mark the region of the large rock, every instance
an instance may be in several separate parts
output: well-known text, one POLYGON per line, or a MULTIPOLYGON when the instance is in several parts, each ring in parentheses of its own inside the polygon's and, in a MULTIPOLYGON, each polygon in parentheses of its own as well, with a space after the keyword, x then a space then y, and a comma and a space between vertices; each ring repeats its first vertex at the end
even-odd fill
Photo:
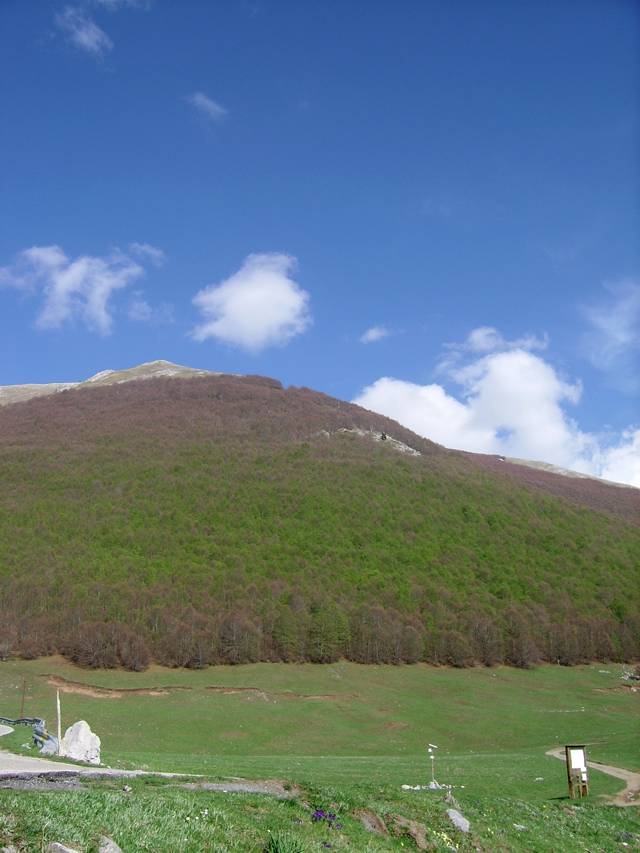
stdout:
POLYGON ((61 755, 75 760, 97 765, 100 765, 100 754, 101 742, 99 737, 92 732, 87 722, 82 720, 75 723, 67 729, 62 740, 61 749, 61 755))

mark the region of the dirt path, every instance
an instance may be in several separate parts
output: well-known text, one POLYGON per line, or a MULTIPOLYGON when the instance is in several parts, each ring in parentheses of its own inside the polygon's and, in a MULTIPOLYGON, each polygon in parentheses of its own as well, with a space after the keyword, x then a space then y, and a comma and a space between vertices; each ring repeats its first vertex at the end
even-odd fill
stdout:
MULTIPOLYGON (((625 782, 626 786, 624 790, 612 797, 608 798, 609 802, 614 805, 623 807, 632 806, 640 806, 640 773, 617 767, 603 764, 598 762, 588 761, 587 765, 591 768, 619 779, 625 782)), ((546 752, 546 754, 555 758, 565 761, 565 752, 563 748, 555 748, 546 752)))

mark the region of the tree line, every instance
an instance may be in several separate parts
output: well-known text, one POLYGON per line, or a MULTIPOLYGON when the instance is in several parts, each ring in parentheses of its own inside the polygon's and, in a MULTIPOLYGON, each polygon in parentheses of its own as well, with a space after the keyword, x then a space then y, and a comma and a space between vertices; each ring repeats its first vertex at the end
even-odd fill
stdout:
POLYGON ((84 619, 81 613, 35 615, 15 618, 4 612, 0 629, 0 660, 13 655, 28 659, 59 653, 78 665, 93 668, 123 667, 137 672, 146 669, 152 661, 170 667, 202 668, 216 664, 238 664, 262 661, 330 663, 342 658, 365 664, 411 664, 419 662, 457 667, 504 664, 526 668, 543 661, 571 665, 592 661, 628 661, 640 658, 640 617, 625 617, 624 621, 566 614, 563 618, 552 618, 543 606, 508 605, 502 614, 457 613, 430 623, 417 616, 410 618, 396 610, 375 605, 350 609, 328 600, 305 606, 299 602, 275 607, 266 619, 244 611, 201 612, 189 606, 181 611, 159 607, 135 614, 133 624, 111 619, 84 619))

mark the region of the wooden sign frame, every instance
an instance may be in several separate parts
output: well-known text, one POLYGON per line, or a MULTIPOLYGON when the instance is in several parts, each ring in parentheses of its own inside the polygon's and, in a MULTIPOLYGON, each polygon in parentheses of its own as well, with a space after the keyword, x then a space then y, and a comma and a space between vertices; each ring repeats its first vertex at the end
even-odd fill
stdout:
POLYGON ((581 798, 589 795, 588 765, 586 745, 582 744, 570 744, 565 746, 565 754, 568 780, 569 794, 572 799, 581 798))

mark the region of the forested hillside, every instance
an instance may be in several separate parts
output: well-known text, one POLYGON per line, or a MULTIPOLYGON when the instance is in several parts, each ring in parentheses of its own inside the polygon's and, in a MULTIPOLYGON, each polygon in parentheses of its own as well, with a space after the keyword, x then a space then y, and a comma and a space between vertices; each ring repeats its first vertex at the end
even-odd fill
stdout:
POLYGON ((576 481, 440 448, 387 419, 307 389, 283 389, 278 382, 257 377, 209 376, 189 379, 151 379, 106 387, 74 389, 0 409, 0 656, 13 653, 34 657, 57 651, 84 665, 145 668, 150 658, 171 665, 202 666, 212 662, 334 660, 342 655, 360 662, 430 662, 460 665, 506 661, 522 667, 541 659, 571 663, 589 659, 628 659, 638 656, 640 644, 640 540, 638 491, 590 481, 576 481), (421 455, 406 454, 353 428, 394 437, 421 455))

